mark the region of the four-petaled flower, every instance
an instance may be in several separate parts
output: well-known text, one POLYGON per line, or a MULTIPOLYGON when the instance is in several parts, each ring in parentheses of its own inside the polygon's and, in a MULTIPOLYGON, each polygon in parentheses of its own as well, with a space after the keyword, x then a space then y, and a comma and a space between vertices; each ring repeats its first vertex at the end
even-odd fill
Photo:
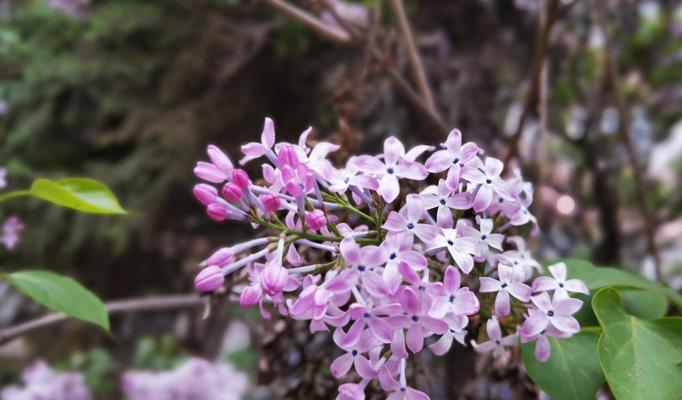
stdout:
POLYGON ((577 293, 588 294, 589 292, 584 282, 578 279, 573 279, 567 280, 566 264, 562 262, 548 266, 548 268, 552 276, 553 277, 542 276, 538 277, 533 281, 532 288, 533 292, 554 291, 553 295, 555 299, 559 299, 569 297, 568 292, 573 292, 577 293))
POLYGON ((480 291, 483 293, 498 292, 495 301, 495 315, 500 316, 505 316, 510 314, 511 309, 510 294, 522 302, 528 302, 531 295, 531 289, 529 286, 519 282, 519 278, 511 267, 499 264, 498 269, 499 280, 488 277, 480 277, 480 291))

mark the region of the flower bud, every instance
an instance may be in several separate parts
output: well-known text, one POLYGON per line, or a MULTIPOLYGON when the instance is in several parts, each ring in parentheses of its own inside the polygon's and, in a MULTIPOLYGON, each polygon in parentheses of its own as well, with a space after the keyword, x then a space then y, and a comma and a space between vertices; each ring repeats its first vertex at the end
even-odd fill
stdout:
POLYGON ((232 182, 238 186, 243 189, 246 189, 251 183, 251 182, 248 175, 245 170, 239 169, 235 169, 232 174, 232 182))
POLYGON ((271 212, 279 210, 281 207, 281 201, 279 197, 279 196, 272 194, 274 195, 263 195, 259 196, 260 199, 266 211, 271 212))
POLYGON ((313 230, 318 230, 325 226, 327 221, 325 217, 324 212, 318 209, 307 213, 305 217, 306 224, 313 230))
POLYGON ((225 247, 220 249, 215 252, 207 259, 203 262, 207 265, 219 265, 219 266, 228 264, 232 261, 234 257, 234 253, 230 247, 225 247))
POLYGON ((288 281, 288 271, 280 265, 273 264, 266 267, 261 274, 261 286, 264 292, 271 296, 282 292, 288 281))
POLYGON ((206 206, 214 202, 217 196, 217 192, 216 188, 210 185, 206 184, 196 184, 193 189, 193 193, 196 199, 200 202, 206 206))
POLYGON ((194 281, 195 288, 199 291, 204 292, 210 292, 214 291, 222 286, 224 282, 224 277, 221 268, 215 265, 212 265, 207 267, 198 273, 194 281))
POLYGON ((284 145, 279 151, 278 158, 278 162, 281 168, 285 166, 289 166, 294 169, 299 166, 299 161, 298 156, 295 149, 290 145, 284 145))
POLYGON ((220 171, 227 176, 231 175, 233 171, 233 165, 225 153, 217 147, 213 145, 209 145, 207 149, 207 153, 212 164, 220 171))
POLYGON ((233 202, 237 202, 242 198, 243 194, 242 189, 237 185, 233 183, 228 183, 223 187, 222 192, 223 197, 229 201, 233 202))
POLYGON ((216 203, 212 203, 207 206, 206 210, 209 217, 216 221, 221 221, 225 220, 228 216, 228 210, 220 204, 216 203))
POLYGON ((256 305, 261 300, 262 294, 260 288, 256 286, 249 286, 244 288, 240 296, 240 306, 245 307, 251 307, 256 305))
POLYGON ((214 165, 210 163, 199 161, 194 170, 194 174, 201 179, 214 183, 222 183, 227 179, 227 175, 221 171, 214 165))

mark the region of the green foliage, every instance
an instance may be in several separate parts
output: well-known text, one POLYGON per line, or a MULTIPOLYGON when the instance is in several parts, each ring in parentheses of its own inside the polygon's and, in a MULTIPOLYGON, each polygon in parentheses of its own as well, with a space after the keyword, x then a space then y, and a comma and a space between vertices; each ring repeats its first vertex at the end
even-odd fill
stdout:
POLYGON ((682 389, 682 318, 670 317, 651 320, 640 319, 628 314, 623 308, 617 291, 606 287, 595 294, 593 301, 593 308, 604 330, 599 340, 599 357, 604 373, 612 391, 618 399, 622 400, 652 398, 650 399, 672 400, 679 399, 682 389))
POLYGON ((533 354, 535 343, 523 344, 521 348, 524 364, 531 379, 555 400, 572 400, 591 399, 605 381, 597 356, 597 349, 598 335, 590 332, 581 332, 568 339, 549 339, 552 349, 551 357, 545 364, 536 360, 533 354))
POLYGON ((31 270, 26 270, 3 275, 2 277, 24 294, 39 303, 55 311, 62 312, 67 315, 96 325, 107 331, 109 330, 109 322, 107 310, 99 298, 90 291, 71 278, 59 275, 49 271, 31 270))
POLYGON ((58 205, 76 210, 80 212, 102 214, 125 214, 126 212, 120 205, 115 196, 108 187, 102 183, 92 179, 84 178, 67 178, 56 181, 40 178, 33 182, 29 191, 31 195, 52 203, 58 205))

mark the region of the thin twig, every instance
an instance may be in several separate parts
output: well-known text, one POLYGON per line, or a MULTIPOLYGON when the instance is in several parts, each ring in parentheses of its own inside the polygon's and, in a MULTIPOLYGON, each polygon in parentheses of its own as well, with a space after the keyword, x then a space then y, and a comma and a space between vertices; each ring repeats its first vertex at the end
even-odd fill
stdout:
POLYGON ((428 108, 435 113, 436 111, 432 93, 429 85, 421 57, 416 47, 411 27, 403 5, 402 0, 390 0, 390 4, 396 17, 398 25, 412 70, 412 73, 421 97, 425 102, 428 108))
POLYGON ((605 38, 605 72, 615 103, 619 116, 618 135, 627 152, 630 165, 634 175, 635 181, 636 200, 642 218, 649 249, 655 261, 655 273, 657 281, 661 281, 662 275, 660 263, 660 254, 655 238, 655 222, 651 215, 646 195, 647 193, 641 166, 637 157, 635 149, 630 136, 630 120, 629 109, 620 86, 620 79, 614 53, 614 45, 607 26, 605 6, 603 0, 597 0, 597 19, 605 38))
MULTIPOLYGON (((168 310, 184 308, 189 308, 204 304, 209 299, 196 295, 170 295, 166 296, 160 296, 119 300, 106 303, 105 306, 109 314, 125 312, 135 312, 168 310)), ((0 345, 5 344, 14 339, 20 336, 28 333, 63 321, 70 318, 62 313, 51 313, 42 317, 0 330, 0 345)))
POLYGON ((551 29, 556 19, 558 10, 559 0, 551 0, 548 5, 547 18, 546 22, 543 27, 539 30, 539 35, 531 68, 531 78, 524 102, 523 110, 518 123, 516 131, 509 140, 508 149, 503 162, 507 164, 510 160, 518 155, 519 142, 522 135, 526 120, 532 110, 538 96, 541 78, 541 74, 548 46, 551 29))
MULTIPOLYGON (((396 88, 398 92, 417 113, 427 122, 434 132, 433 139, 440 140, 447 136, 448 131, 440 116, 433 111, 426 103, 410 86, 395 68, 389 62, 387 58, 378 49, 373 49, 371 56, 374 61, 386 75, 396 88)), ((266 4, 309 27, 314 31, 342 46, 354 46, 360 38, 354 37, 352 33, 344 32, 337 29, 330 28, 316 17, 294 5, 282 0, 263 0, 266 4), (343 37, 336 35, 341 32, 343 37)))
POLYGON ((313 30, 322 36, 341 45, 347 46, 352 44, 351 36, 346 32, 344 30, 328 26, 318 19, 318 18, 304 10, 282 0, 262 0, 267 4, 293 19, 299 21, 313 30))
POLYGON ((387 62, 385 57, 377 50, 374 55, 375 60, 379 63, 380 68, 384 71, 389 79, 403 97, 429 124, 434 131, 435 135, 431 135, 433 139, 438 140, 447 136, 448 130, 440 117, 427 107, 425 103, 403 78, 397 70, 391 64, 387 62))

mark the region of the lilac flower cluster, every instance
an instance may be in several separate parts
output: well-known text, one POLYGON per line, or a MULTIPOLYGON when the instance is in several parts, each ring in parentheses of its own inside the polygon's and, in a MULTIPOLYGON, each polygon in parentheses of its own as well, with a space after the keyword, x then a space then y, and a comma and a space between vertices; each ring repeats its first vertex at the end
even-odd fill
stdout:
POLYGON ((260 142, 243 145, 241 164, 262 158, 263 179, 255 182, 215 146, 208 146, 209 162, 199 162, 193 172, 205 182, 194 186, 194 193, 214 221, 235 220, 266 228, 267 236, 219 249, 202 263, 194 285, 199 291, 210 292, 223 288, 227 274, 234 277, 232 289, 240 294, 240 302, 243 307, 259 306, 263 317, 269 318, 272 310, 296 320, 310 321, 310 332, 333 330, 333 340, 343 353, 330 364, 332 374, 341 380, 353 369, 360 382, 341 384, 337 399, 363 399, 366 386, 375 378, 391 399, 428 399, 427 394, 406 385, 406 368, 411 356, 427 348, 437 356, 448 352, 454 340, 464 345, 467 333, 475 333, 486 319, 487 341, 470 341, 476 351, 501 355, 518 342, 536 341, 536 357, 543 362, 551 356, 548 337, 565 338, 579 331, 580 326, 572 315, 581 307, 581 301, 569 297, 567 292, 588 293, 581 281, 567 280, 565 264, 550 266, 552 277, 539 277, 527 284, 542 268, 530 255, 522 238, 514 234, 523 225, 536 223, 528 208, 532 202, 532 188, 516 171, 507 179, 503 178, 503 162, 485 155, 475 143, 462 143, 460 131, 453 130, 438 150, 422 144, 409 150, 394 136, 385 140, 383 154, 352 156, 343 167, 335 167, 326 157, 340 146, 323 141, 308 147, 310 129, 304 131, 297 143, 275 142, 274 123, 266 119, 260 142))
POLYGON ((123 393, 131 400, 166 400, 170 399, 183 400, 197 399, 208 400, 240 400, 248 388, 249 383, 246 374, 235 369, 231 364, 221 363, 214 363, 198 358, 191 358, 172 370, 159 372, 138 370, 132 370, 124 373, 121 381, 123 393))
MULTIPOLYGON (((16 246, 20 239, 20 234, 24 227, 20 220, 17 216, 11 216, 5 220, 0 228, 0 244, 4 245, 9 250, 13 249, 16 246)), ((0 189, 6 188, 7 184, 6 177, 7 173, 6 169, 0 167, 0 189)))
POLYGON ((15 385, 4 388, 0 393, 0 399, 5 400, 32 400, 39 399, 62 400, 90 400, 91 396, 89 391, 81 374, 74 372, 56 372, 43 361, 37 361, 25 369, 22 374, 23 386, 15 385))

